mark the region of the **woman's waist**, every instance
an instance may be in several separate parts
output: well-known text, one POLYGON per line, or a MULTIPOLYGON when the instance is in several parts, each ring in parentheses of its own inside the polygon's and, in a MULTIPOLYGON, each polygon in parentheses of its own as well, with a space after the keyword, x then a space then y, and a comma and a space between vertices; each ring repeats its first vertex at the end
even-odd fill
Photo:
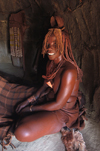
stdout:
POLYGON ((75 102, 77 100, 78 96, 79 95, 71 95, 67 101, 66 103, 73 102, 75 102))
POLYGON ((62 108, 65 109, 70 109, 68 110, 73 109, 74 109, 78 107, 77 98, 77 96, 70 96, 70 97, 67 101, 64 107, 62 108))

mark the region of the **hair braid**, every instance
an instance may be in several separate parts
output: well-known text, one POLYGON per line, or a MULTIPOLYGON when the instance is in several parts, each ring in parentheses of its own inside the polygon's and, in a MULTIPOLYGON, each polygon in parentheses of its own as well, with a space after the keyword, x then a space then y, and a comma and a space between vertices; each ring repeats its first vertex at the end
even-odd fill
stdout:
POLYGON ((52 34, 56 37, 56 43, 58 51, 61 53, 63 52, 63 47, 62 38, 62 34, 61 29, 55 28, 56 29, 53 28, 49 29, 49 30, 45 37, 43 44, 42 53, 44 58, 44 56, 47 50, 47 42, 49 38, 52 34))

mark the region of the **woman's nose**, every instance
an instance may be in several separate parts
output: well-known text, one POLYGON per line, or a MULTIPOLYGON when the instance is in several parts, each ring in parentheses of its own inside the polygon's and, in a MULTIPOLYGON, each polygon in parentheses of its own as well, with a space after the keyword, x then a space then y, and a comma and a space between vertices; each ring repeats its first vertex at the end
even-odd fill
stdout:
POLYGON ((47 52, 51 53, 50 52, 54 49, 51 47, 50 47, 48 49, 47 47, 47 52))

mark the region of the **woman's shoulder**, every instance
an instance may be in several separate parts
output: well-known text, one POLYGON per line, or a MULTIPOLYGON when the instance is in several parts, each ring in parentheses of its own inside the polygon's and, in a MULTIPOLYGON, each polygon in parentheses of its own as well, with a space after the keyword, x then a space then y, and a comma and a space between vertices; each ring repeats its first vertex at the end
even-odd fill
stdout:
POLYGON ((65 71, 72 70, 78 71, 77 70, 77 69, 75 65, 68 61, 65 61, 63 65, 64 66, 62 66, 65 71))
POLYGON ((73 75, 77 77, 77 68, 71 63, 67 61, 63 64, 62 68, 63 70, 62 71, 62 75, 67 75, 72 76, 70 75, 74 76, 73 75))

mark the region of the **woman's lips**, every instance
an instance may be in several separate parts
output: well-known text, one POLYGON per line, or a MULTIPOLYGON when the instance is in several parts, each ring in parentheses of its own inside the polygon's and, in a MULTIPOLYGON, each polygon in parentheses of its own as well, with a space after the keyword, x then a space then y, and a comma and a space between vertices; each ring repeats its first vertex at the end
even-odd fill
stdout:
POLYGON ((48 55, 54 55, 56 53, 48 53, 48 55))

